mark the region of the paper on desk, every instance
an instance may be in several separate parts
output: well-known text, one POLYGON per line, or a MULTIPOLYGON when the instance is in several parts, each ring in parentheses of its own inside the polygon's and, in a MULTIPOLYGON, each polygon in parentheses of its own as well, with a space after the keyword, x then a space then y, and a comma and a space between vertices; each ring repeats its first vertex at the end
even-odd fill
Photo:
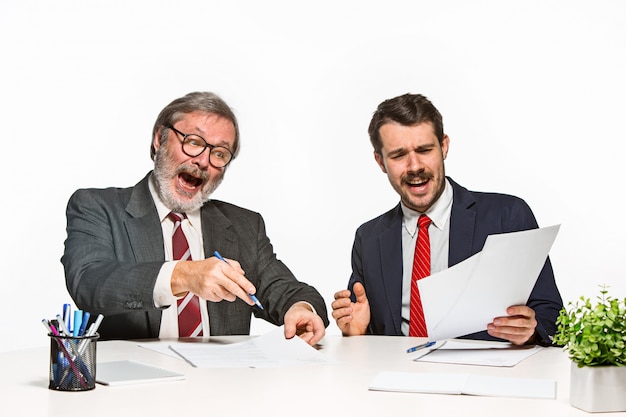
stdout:
POLYGON ((438 342, 433 349, 428 348, 421 351, 417 351, 416 354, 410 357, 413 361, 473 365, 505 367, 511 367, 517 365, 518 363, 545 348, 538 346, 517 346, 507 342, 484 341, 472 340, 462 340, 457 339, 438 342))
POLYGON ((556 382, 552 380, 502 377, 470 374, 442 373, 425 373, 391 372, 384 371, 379 373, 369 385, 369 390, 420 393, 451 394, 461 394, 483 396, 538 398, 552 399, 556 398, 556 382))
POLYGON ((506 315, 506 308, 513 305, 525 305, 558 232, 560 225, 555 226, 488 236, 482 251, 456 265, 418 281, 420 293, 430 340, 440 340, 453 338, 483 330, 496 317, 506 315))
POLYGON ((258 337, 254 337, 242 342, 226 344, 196 343, 186 343, 182 342, 170 343, 170 349, 175 352, 193 366, 203 368, 218 368, 245 367, 260 368, 294 366, 329 363, 336 362, 330 359, 297 336, 290 339, 284 338, 284 327, 280 327, 258 337))

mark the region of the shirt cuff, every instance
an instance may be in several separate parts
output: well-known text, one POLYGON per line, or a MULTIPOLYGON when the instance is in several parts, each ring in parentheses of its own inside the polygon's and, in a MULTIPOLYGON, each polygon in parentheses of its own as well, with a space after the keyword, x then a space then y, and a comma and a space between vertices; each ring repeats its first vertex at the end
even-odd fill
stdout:
POLYGON ((157 278, 153 292, 153 297, 154 305, 159 308, 167 307, 175 303, 178 298, 172 294, 171 285, 171 278, 173 270, 177 263, 177 261, 170 261, 163 264, 157 276, 157 278))
POLYGON ((313 313, 317 315, 316 309, 315 309, 313 305, 306 301, 298 301, 292 305, 292 307, 298 304, 302 303, 307 305, 308 306, 309 306, 313 313))

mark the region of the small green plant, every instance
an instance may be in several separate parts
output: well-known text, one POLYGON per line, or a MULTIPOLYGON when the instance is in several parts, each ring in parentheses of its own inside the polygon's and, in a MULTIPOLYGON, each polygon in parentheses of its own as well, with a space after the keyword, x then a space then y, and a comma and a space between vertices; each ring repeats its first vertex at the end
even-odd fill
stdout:
POLYGON ((557 331, 554 337, 553 343, 564 347, 569 353, 570 359, 580 367, 589 366, 626 366, 626 297, 622 300, 616 299, 610 297, 606 286, 602 286, 596 305, 592 305, 590 299, 583 296, 575 303, 568 303, 569 309, 564 307, 560 312, 557 321, 557 331))

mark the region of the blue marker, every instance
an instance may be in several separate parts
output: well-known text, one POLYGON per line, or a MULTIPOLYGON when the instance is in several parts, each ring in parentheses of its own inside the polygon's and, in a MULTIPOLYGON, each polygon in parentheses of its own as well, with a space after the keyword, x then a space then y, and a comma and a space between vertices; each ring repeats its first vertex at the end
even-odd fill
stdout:
POLYGON ((88 312, 83 312, 82 321, 78 334, 78 336, 83 336, 85 331, 87 327, 88 322, 90 318, 90 313, 88 312))
POLYGON ((427 348, 432 346, 437 342, 435 341, 431 341, 426 343, 412 347, 408 349, 407 348, 407 353, 411 353, 421 349, 427 348))
POLYGON ((83 314, 82 310, 78 309, 74 311, 74 319, 73 324, 72 335, 77 338, 80 334, 80 329, 82 325, 83 319, 83 314))
MULTIPOLYGON (((249 296, 259 308, 263 310, 264 309, 261 303, 257 298, 256 296, 252 294, 248 294, 249 296)), ((223 261, 228 264, 228 262, 222 257, 218 251, 214 251, 214 254, 218 259, 223 261)))

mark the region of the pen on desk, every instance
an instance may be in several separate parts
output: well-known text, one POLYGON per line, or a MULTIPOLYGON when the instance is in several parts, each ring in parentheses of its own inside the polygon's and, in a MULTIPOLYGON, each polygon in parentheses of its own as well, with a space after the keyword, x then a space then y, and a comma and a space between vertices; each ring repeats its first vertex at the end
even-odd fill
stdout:
POLYGON ((432 346, 437 342, 433 341, 429 341, 429 342, 418 345, 410 348, 405 352, 410 353, 411 353, 421 349, 427 348, 432 346))
MULTIPOLYGON (((262 310, 264 309, 261 303, 257 298, 256 296, 252 294, 248 294, 252 299, 257 306, 262 310)), ((228 263, 221 255, 218 251, 214 251, 214 255, 220 260, 225 261, 223 262, 228 263)))

